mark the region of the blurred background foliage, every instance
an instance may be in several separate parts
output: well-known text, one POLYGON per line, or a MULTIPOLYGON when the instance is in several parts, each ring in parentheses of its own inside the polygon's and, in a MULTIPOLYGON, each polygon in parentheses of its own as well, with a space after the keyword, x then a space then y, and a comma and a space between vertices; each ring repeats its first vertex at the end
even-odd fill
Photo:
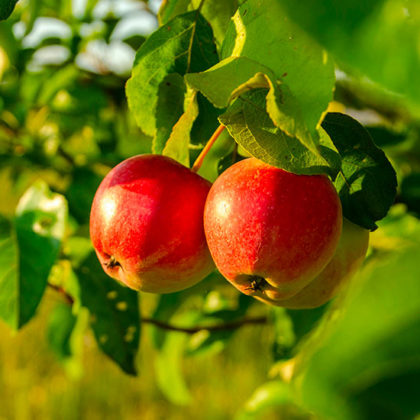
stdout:
MULTIPOLYGON (((371 236, 371 246, 365 268, 347 295, 317 310, 295 311, 269 308, 237 294, 217 273, 185 292, 160 297, 142 294, 139 316, 136 295, 130 294, 96 323, 104 307, 97 302, 125 292, 107 278, 89 258, 88 222, 91 202, 99 182, 111 167, 131 155, 150 152, 153 140, 138 129, 127 107, 124 89, 137 49, 158 25, 157 14, 161 1, 111 0, 21 0, 8 20, 0 21, 0 231, 12 229, 5 221, 16 217, 15 225, 25 227, 23 215, 30 214, 34 202, 44 203, 46 215, 59 218, 50 227, 61 244, 58 262, 53 263, 48 288, 35 317, 17 334, 0 322, 0 419, 186 419, 315 418, 312 411, 322 418, 411 419, 420 413, 418 382, 420 378, 420 293, 418 264, 420 228, 420 93, 419 7, 415 1, 340 2, 303 2, 295 9, 295 2, 279 1, 294 20, 334 54, 337 60, 335 100, 328 110, 348 113, 364 124, 378 146, 384 150, 397 171, 399 186, 395 206, 371 236), (187 327, 240 320, 245 316, 265 320, 264 324, 212 332, 203 329, 193 334, 166 332, 147 323, 151 318, 187 327), (85 284, 94 278, 103 286, 95 301, 85 284), (120 320, 127 327, 127 336, 106 336, 120 320), (65 197, 66 204, 49 214, 54 197, 48 190, 65 197), (143 316, 142 331, 129 329, 134 318, 143 316), (120 315, 125 302, 131 302, 129 320, 120 315), (66 212, 66 225, 58 220, 66 212)), ((200 171, 209 178, 239 158, 230 136, 223 135, 200 171)), ((166 1, 159 18, 166 20, 189 7, 197 7, 197 1, 166 1)), ((191 155, 195 157, 207 138, 199 138, 191 148, 191 155)), ((2 252, 0 259, 2 274, 10 266, 7 253, 2 252)), ((219 23, 216 32, 218 49, 226 27, 219 23)), ((16 322, 19 327, 29 321, 30 315, 22 315, 16 322)), ((27 262, 27 271, 37 266, 37 260, 27 262)), ((44 241, 42 246, 49 246, 54 255, 54 243, 44 241)), ((211 20, 211 6, 202 12, 211 20)), ((30 243, 30 236, 21 236, 21 243, 30 243)), ((230 13, 234 12, 237 2, 229 2, 230 13)))

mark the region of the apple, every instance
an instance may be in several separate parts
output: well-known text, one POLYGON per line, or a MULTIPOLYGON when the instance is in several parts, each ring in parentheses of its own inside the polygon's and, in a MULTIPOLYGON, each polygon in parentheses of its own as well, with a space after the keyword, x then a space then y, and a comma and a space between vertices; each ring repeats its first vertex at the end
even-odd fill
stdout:
POLYGON ((343 218, 343 227, 341 237, 335 253, 331 260, 321 273, 304 288, 290 299, 277 301, 268 300, 263 297, 257 298, 265 302, 292 309, 301 309, 314 308, 323 305, 334 297, 348 282, 354 275, 360 267, 365 257, 368 248, 369 238, 369 231, 358 226, 343 218))
POLYGON ((156 293, 168 293, 178 291, 192 286, 215 269, 206 243, 203 225, 203 213, 206 197, 212 184, 171 158, 151 154, 136 156, 125 160, 110 171, 99 186, 93 201, 90 220, 90 233, 94 248, 105 272, 132 289, 156 293))
POLYGON ((332 183, 325 175, 296 175, 265 163, 255 158, 249 158, 232 165, 214 183, 207 198, 204 213, 204 227, 208 245, 214 261, 220 272, 239 290, 247 295, 263 297, 274 300, 286 299, 296 294, 322 271, 334 254, 340 237, 342 224, 342 213, 340 201, 332 183))

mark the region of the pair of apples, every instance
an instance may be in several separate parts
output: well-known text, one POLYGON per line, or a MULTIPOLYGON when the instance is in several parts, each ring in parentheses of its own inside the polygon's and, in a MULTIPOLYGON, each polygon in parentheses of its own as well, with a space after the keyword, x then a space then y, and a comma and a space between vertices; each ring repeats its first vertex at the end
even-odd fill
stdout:
POLYGON ((140 155, 125 160, 109 172, 97 190, 92 206, 90 224, 91 239, 99 259, 106 273, 134 290, 157 293, 168 293, 178 291, 194 285, 214 270, 214 265, 237 289, 266 303, 296 309, 317 307, 331 299, 343 283, 358 269, 366 253, 369 235, 367 231, 343 219, 340 200, 330 180, 325 176, 296 175, 264 163, 254 158, 248 158, 233 165, 218 178, 213 185, 189 169, 169 158, 158 155, 140 155))

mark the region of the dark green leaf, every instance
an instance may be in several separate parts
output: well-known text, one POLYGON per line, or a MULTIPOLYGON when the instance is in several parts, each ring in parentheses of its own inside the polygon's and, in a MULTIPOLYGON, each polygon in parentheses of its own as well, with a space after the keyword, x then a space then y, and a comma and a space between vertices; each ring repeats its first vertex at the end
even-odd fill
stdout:
POLYGON ((81 223, 87 223, 89 220, 90 209, 94 195, 102 179, 102 177, 94 172, 90 169, 85 167, 78 168, 76 167, 73 173, 72 181, 67 192, 67 196, 68 200, 70 213, 81 223))
POLYGON ((342 203, 344 216, 353 222, 367 229, 373 230, 378 226, 374 223, 385 216, 395 199, 397 182, 395 172, 383 151, 376 147, 369 134, 364 127, 351 117, 338 113, 328 113, 322 125, 329 135, 342 158, 342 169, 334 182, 342 203))
MULTIPOLYGON (((158 116, 160 111, 159 100, 159 88, 169 74, 176 73, 182 76, 189 72, 196 72, 204 70, 217 62, 218 58, 213 39, 212 31, 205 19, 198 12, 191 12, 178 16, 153 33, 140 48, 137 53, 131 77, 127 83, 126 91, 129 106, 134 115, 139 126, 148 135, 155 136, 158 128, 158 116)), ((167 124, 161 120, 159 125, 171 128, 173 124, 170 120, 167 124)), ((163 145, 167 138, 158 142, 163 145)))
POLYGON ((159 96, 156 111, 156 132, 153 139, 152 148, 153 153, 161 154, 172 132, 173 127, 184 113, 184 99, 186 91, 186 88, 183 77, 176 73, 171 73, 165 77, 164 81, 160 84, 158 94, 159 96))
POLYGON ((19 202, 14 223, 2 219, 0 226, 0 317, 12 328, 19 329, 33 317, 42 298, 50 271, 58 255, 65 228, 67 209, 65 200, 60 194, 52 194, 45 183, 39 181, 34 184, 23 196, 19 202))
POLYGON ((18 0, 0 0, 0 20, 4 20, 8 18, 12 12, 18 0))
MULTIPOLYGON (((206 20, 211 24, 216 40, 219 45, 223 42, 230 19, 236 10, 238 5, 238 0, 226 0, 222 1, 218 0, 206 0, 202 6, 200 11, 206 20)), ((158 18, 161 25, 166 23, 171 19, 178 15, 193 9, 198 9, 201 0, 168 0, 163 2, 158 14, 158 18)))
POLYGON ((72 307, 67 304, 59 304, 54 309, 50 316, 47 331, 47 340, 51 348, 60 360, 64 360, 72 356, 71 342, 70 341, 77 320, 76 316, 72 313, 72 307))
POLYGON ((304 146, 297 139, 288 136, 275 126, 265 110, 267 90, 257 89, 244 94, 219 118, 220 122, 226 126, 231 136, 250 154, 267 163, 297 174, 317 174, 328 173, 333 176, 339 171, 340 160, 333 144, 326 134, 320 131, 320 143, 319 154, 315 154, 304 146))
POLYGON ((412 173, 403 179, 401 185, 401 199, 407 206, 409 210, 414 212, 420 216, 420 173, 416 172, 417 173, 412 173))
POLYGON ((138 295, 134 291, 120 285, 105 274, 95 254, 92 251, 76 270, 80 285, 80 303, 89 310, 91 318, 91 325, 100 348, 127 373, 134 375, 136 374, 135 358, 138 350, 140 333, 138 295))

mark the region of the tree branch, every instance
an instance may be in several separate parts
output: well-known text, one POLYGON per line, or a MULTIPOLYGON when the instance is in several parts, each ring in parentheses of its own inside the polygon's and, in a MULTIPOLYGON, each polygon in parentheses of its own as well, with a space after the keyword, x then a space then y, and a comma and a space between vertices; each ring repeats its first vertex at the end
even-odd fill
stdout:
POLYGON ((74 298, 69 294, 61 287, 50 283, 46 284, 52 289, 56 291, 61 294, 69 305, 73 305, 74 303, 74 298))
POLYGON ((236 321, 226 322, 226 323, 208 326, 182 327, 172 325, 155 319, 144 317, 141 320, 142 323, 150 324, 162 329, 173 331, 181 332, 189 334, 193 334, 203 330, 212 331, 210 332, 232 330, 247 325, 257 325, 266 324, 268 320, 267 316, 258 316, 260 317, 248 318, 244 318, 236 321))
MULTIPOLYGON (((206 326, 182 327, 174 325, 155 319, 147 317, 141 317, 141 323, 153 325, 164 330, 180 332, 188 334, 194 334, 200 331, 206 330, 212 332, 233 330, 248 325, 260 325, 265 324, 269 321, 267 316, 257 316, 259 317, 245 318, 221 324, 206 326)), ((74 298, 61 287, 50 283, 47 286, 56 291, 62 295, 70 306, 74 304, 74 298)))

